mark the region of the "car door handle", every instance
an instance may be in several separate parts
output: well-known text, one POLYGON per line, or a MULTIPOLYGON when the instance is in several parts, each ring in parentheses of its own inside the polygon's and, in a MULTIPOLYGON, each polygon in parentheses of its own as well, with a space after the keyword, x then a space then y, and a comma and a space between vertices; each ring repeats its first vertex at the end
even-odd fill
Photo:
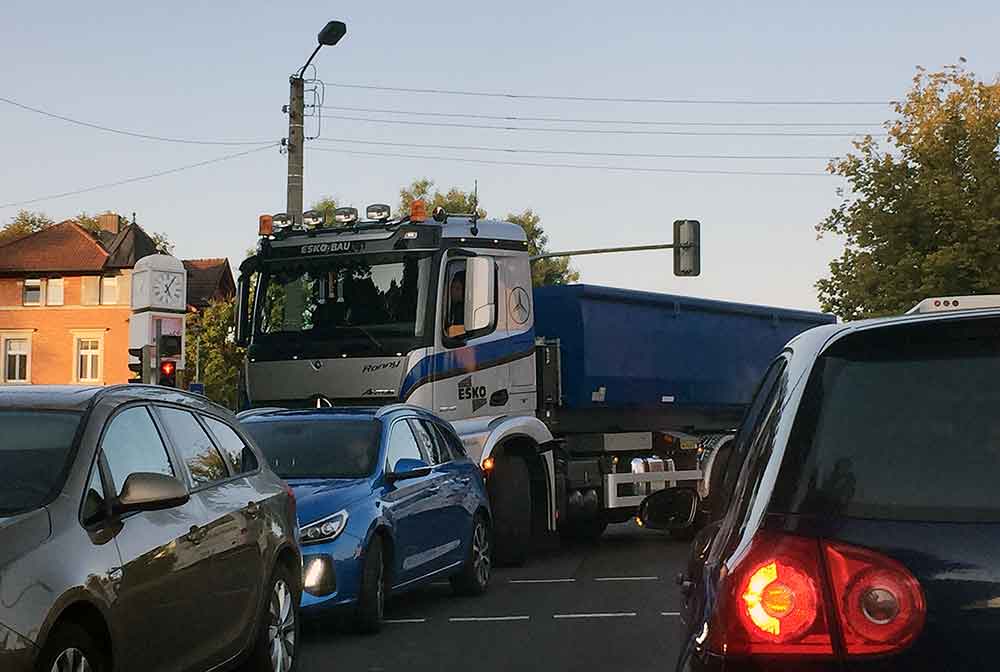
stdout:
POLYGON ((244 509, 245 514, 250 518, 257 518, 261 512, 261 508, 259 504, 255 501, 251 501, 244 509))
POLYGON ((207 535, 207 530, 198 526, 191 526, 189 532, 186 536, 186 538, 191 544, 198 545, 203 541, 207 535))
POLYGON ((440 489, 440 485, 434 485, 436 486, 431 486, 426 489, 426 492, 430 494, 434 494, 438 493, 440 489))

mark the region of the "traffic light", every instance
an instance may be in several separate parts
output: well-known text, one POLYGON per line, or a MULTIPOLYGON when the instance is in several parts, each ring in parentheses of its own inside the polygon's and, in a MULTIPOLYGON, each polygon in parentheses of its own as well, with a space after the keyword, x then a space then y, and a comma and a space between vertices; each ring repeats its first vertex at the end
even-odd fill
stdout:
POLYGON ((181 353, 181 337, 178 335, 168 335, 164 334, 159 337, 159 357, 178 357, 181 353))
POLYGON ((130 383, 152 383, 152 375, 153 345, 146 345, 138 348, 130 348, 128 351, 130 358, 134 358, 138 360, 137 362, 129 362, 128 368, 137 375, 129 380, 130 383))
POLYGON ((159 367, 159 385, 169 387, 177 387, 176 376, 176 371, 177 369, 175 360, 161 360, 159 367))
POLYGON ((700 222, 696 220, 675 220, 674 225, 674 275, 679 276, 698 276, 700 272, 700 222))

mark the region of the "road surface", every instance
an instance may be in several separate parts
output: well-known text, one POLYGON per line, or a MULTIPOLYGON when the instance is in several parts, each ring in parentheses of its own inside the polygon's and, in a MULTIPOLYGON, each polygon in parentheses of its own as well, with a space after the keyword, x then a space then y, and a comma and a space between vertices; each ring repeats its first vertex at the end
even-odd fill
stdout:
POLYGON ((461 672, 509 672, 513 670, 642 672, 648 670, 671 670, 678 652, 681 627, 678 612, 680 597, 673 577, 683 569, 689 546, 629 523, 610 527, 598 545, 560 546, 539 553, 525 567, 496 569, 488 594, 474 598, 454 597, 446 581, 399 597, 389 603, 384 630, 373 637, 356 634, 344 623, 333 620, 307 622, 303 633, 300 666, 302 672, 354 671, 461 672))

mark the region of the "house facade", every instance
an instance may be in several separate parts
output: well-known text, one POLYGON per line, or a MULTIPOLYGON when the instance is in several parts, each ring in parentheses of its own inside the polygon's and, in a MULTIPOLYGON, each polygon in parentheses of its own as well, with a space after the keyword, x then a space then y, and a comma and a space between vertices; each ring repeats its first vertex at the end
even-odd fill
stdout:
MULTIPOLYGON (((154 241, 142 228, 113 214, 100 216, 100 230, 94 233, 69 220, 0 246, 0 384, 125 384, 132 376, 128 358, 132 268, 138 259, 157 252, 154 241)), ((232 273, 224 260, 196 260, 187 272, 197 278, 195 304, 232 292, 232 273)))

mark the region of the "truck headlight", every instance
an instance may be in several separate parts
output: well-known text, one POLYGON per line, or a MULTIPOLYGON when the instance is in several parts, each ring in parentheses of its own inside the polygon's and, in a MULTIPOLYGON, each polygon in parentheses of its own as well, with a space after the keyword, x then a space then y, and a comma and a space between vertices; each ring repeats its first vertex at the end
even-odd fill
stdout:
POLYGON ((304 526, 300 528, 302 545, 330 541, 336 538, 342 533, 346 526, 348 519, 348 514, 346 510, 342 511, 304 526))

